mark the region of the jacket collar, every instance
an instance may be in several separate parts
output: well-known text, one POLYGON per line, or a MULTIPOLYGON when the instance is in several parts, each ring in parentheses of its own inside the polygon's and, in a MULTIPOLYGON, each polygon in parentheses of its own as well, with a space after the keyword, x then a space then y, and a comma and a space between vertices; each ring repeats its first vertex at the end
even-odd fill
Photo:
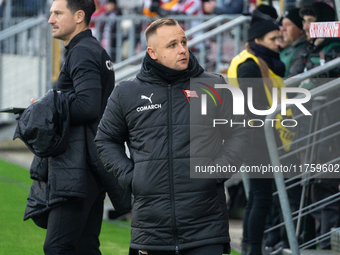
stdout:
POLYGON ((92 31, 90 29, 86 29, 88 30, 85 30, 79 33, 72 38, 69 44, 65 47, 67 51, 68 50, 69 50, 73 48, 78 42, 84 38, 88 37, 92 37, 92 31))
MULTIPOLYGON (((137 78, 142 81, 154 84, 160 84, 164 85, 165 84, 167 85, 168 83, 164 78, 159 75, 155 70, 153 70, 152 66, 148 64, 148 61, 144 58, 142 65, 141 71, 137 74, 137 78)), ((170 84, 175 84, 184 82, 201 74, 204 70, 199 64, 196 58, 193 53, 189 51, 190 57, 190 62, 191 62, 186 70, 182 70, 184 74, 170 84)))
POLYGON ((296 41, 292 43, 292 47, 296 47, 300 45, 301 43, 305 43, 307 41, 306 38, 305 34, 304 34, 300 36, 296 41))

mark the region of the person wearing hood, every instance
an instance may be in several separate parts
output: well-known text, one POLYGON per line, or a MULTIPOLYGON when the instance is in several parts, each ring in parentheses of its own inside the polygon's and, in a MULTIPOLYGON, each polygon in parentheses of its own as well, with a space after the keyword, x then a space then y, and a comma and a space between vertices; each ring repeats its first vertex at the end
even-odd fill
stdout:
MULTIPOLYGON (((228 79, 229 83, 239 87, 247 99, 248 95, 248 88, 252 88, 253 107, 258 110, 265 110, 270 108, 273 100, 272 91, 273 87, 277 88, 279 97, 282 86, 284 88, 283 78, 285 71, 285 65, 280 59, 278 51, 279 49, 279 38, 280 34, 278 26, 271 17, 255 9, 252 14, 252 18, 248 35, 248 41, 244 50, 232 60, 228 71, 228 79)), ((260 178, 254 175, 250 180, 249 198, 246 205, 246 209, 243 221, 242 255, 262 255, 262 242, 266 219, 270 209, 272 201, 272 178, 260 178)), ((263 126, 254 128, 254 136, 253 147, 249 152, 244 163, 248 166, 272 165, 270 159, 263 126)), ((245 104, 246 113, 250 118, 264 121, 266 116, 254 115, 245 104)))
POLYGON ((218 125, 213 128, 213 120, 222 118, 235 122, 245 122, 246 115, 232 115, 232 95, 228 89, 215 88, 216 84, 226 84, 224 78, 220 75, 206 73, 188 49, 186 35, 175 19, 163 18, 155 21, 146 29, 145 34, 148 45, 146 54, 140 71, 135 78, 118 83, 109 99, 105 112, 99 126, 95 140, 100 157, 108 172, 115 175, 122 187, 132 191, 134 200, 132 212, 130 254, 203 254, 218 255, 230 253, 230 240, 228 226, 228 217, 224 187, 225 178, 216 176, 212 178, 199 171, 195 178, 191 178, 195 172, 191 172, 193 166, 203 166, 202 162, 208 162, 212 165, 228 166, 239 169, 252 142, 252 130, 242 125, 218 125), (206 114, 201 115, 201 98, 206 98, 206 114), (127 157, 124 150, 124 142, 128 142, 131 158, 127 157), (216 98, 216 106, 210 94, 216 98), (213 78, 213 84, 206 84, 213 78))

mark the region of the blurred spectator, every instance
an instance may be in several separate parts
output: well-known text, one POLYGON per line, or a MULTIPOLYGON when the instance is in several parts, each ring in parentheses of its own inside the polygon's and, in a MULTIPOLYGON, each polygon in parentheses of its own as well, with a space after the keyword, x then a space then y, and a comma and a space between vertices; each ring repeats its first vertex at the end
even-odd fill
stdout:
POLYGON ((249 0, 249 4, 248 11, 250 13, 254 12, 252 11, 255 10, 257 6, 256 4, 256 0, 249 0))
MULTIPOLYGON (((144 2, 143 14, 152 17, 156 17, 158 16, 163 17, 171 15, 183 15, 198 16, 204 14, 203 9, 202 0, 146 0, 144 2)), ((185 30, 194 27, 202 22, 198 20, 192 20, 189 27, 186 27, 182 24, 179 25, 185 30)), ((202 34, 198 32, 194 37, 200 34, 202 34)))
POLYGON ((30 17, 39 15, 44 13, 46 4, 46 0, 12 0, 12 16, 15 17, 30 17))
MULTIPOLYGON (((163 6, 154 4, 153 7, 153 11, 159 15, 159 16, 164 17, 170 15, 178 15, 199 16, 204 14, 203 10, 202 1, 203 0, 179 0, 169 9, 163 8, 163 6)), ((202 23, 200 20, 195 20, 195 19, 190 22, 190 26, 186 28, 184 24, 180 24, 183 29, 186 30, 196 26, 202 23)), ((193 38, 202 34, 204 32, 199 32, 195 34, 194 33, 193 38)), ((191 48, 192 51, 194 51, 200 47, 198 46, 191 48)), ((158 1, 154 1, 155 4, 158 1)))
POLYGON ((110 18, 102 22, 100 26, 100 32, 102 36, 101 35, 100 42, 101 46, 109 52, 110 54, 111 59, 115 62, 116 58, 116 32, 117 32, 115 19, 114 18, 119 15, 121 15, 121 10, 117 7, 116 0, 108 0, 104 5, 104 9, 105 9, 104 13, 100 15, 102 15, 107 18, 110 18))
MULTIPOLYGON (((248 34, 248 41, 245 47, 247 48, 233 59, 228 70, 228 83, 239 86, 246 98, 248 94, 248 88, 252 88, 253 94, 253 104, 256 109, 268 109, 273 101, 273 95, 269 92, 273 86, 277 88, 279 95, 282 87, 284 87, 282 78, 285 71, 285 66, 280 60, 278 50, 279 27, 269 15, 264 14, 255 9, 252 14, 252 18, 248 34)), ((246 209, 243 220, 243 229, 242 254, 261 255, 263 235, 267 216, 270 210, 272 201, 272 178, 250 178, 249 198, 247 202, 246 209)), ((263 128, 254 128, 253 143, 253 148, 248 152, 245 164, 250 166, 271 165, 268 149, 263 128)), ((250 119, 263 119, 266 117, 253 114, 246 105, 245 110, 250 119)))
POLYGON ((102 5, 100 1, 101 0, 94 0, 96 8, 96 9, 91 18, 91 19, 99 16, 105 12, 105 5, 102 5))
MULTIPOLYGON (((309 33, 310 23, 313 22, 317 22, 336 21, 336 15, 335 11, 332 7, 327 4, 323 2, 316 2, 311 5, 306 6, 301 9, 300 14, 302 16, 304 25, 303 26, 307 39, 310 43, 308 45, 308 53, 303 60, 306 62, 306 71, 311 69, 339 56, 340 52, 340 38, 311 38, 309 33)), ((309 89, 313 88, 319 85, 321 85, 316 82, 305 83, 302 84, 302 87, 309 89)), ((339 77, 338 69, 329 72, 322 77, 339 77)))
MULTIPOLYGON (((302 44, 305 45, 307 44, 302 28, 302 19, 299 15, 299 9, 294 9, 296 10, 287 11, 283 17, 279 19, 277 23, 280 28, 280 39, 279 37, 280 57, 281 61, 285 64, 285 78, 291 67, 292 71, 303 72, 304 66, 302 63, 302 59, 301 55, 307 51, 298 52, 302 44), (285 54, 283 58, 281 58, 281 54, 285 54), (299 66, 294 67, 295 64, 299 66)), ((269 232, 266 236, 265 245, 265 250, 274 254, 280 254, 284 248, 289 247, 288 240, 284 227, 281 227, 269 232)), ((278 224, 283 221, 283 217, 281 213, 281 209, 278 198, 277 196, 273 197, 273 202, 270 213, 267 219, 267 227, 270 228, 278 224)), ((291 211, 295 211, 299 209, 301 190, 301 186, 297 186, 287 191, 291 207, 291 211)), ((278 16, 275 8, 267 5, 261 5, 256 8, 269 15, 274 19, 277 20, 278 16)), ((293 155, 280 161, 284 164, 291 164, 294 162, 299 165, 298 159, 293 155)))
POLYGON ((303 29, 302 19, 299 14, 300 8, 295 8, 285 12, 282 22, 282 31, 283 41, 288 45, 280 54, 280 58, 284 63, 286 67, 286 71, 284 77, 285 78, 291 77, 300 73, 304 71, 305 64, 303 60, 303 56, 307 54, 307 41, 303 29))
POLYGON ((164 9, 161 5, 157 8, 155 8, 155 11, 162 17, 169 15, 188 15, 192 16, 199 15, 204 15, 203 10, 202 1, 200 0, 180 0, 175 4, 174 4, 170 10, 164 9))
MULTIPOLYGON (((180 0, 170 9, 172 10, 167 10, 160 6, 160 7, 156 9, 156 12, 162 17, 170 15, 182 15, 195 16, 199 16, 204 14, 203 11, 202 1, 200 0, 180 0)), ((183 27, 184 30, 189 29, 200 24, 202 22, 198 20, 194 20, 190 22, 190 27, 183 27)), ((193 36, 197 36, 203 33, 198 33, 193 36)))
POLYGON ((89 26, 92 31, 93 36, 100 40, 100 34, 97 34, 97 32, 95 28, 96 26, 96 21, 95 21, 92 19, 100 16, 105 13, 105 6, 101 4, 100 0, 94 0, 96 8, 96 9, 91 18, 91 21, 89 26))
POLYGON ((284 41, 283 36, 283 27, 282 23, 283 17, 279 17, 281 18, 278 18, 277 24, 279 25, 280 30, 279 45, 279 52, 283 52, 281 51, 284 50, 288 45, 288 43, 284 41))
POLYGON ((274 21, 278 20, 277 24, 279 25, 280 31, 280 37, 278 38, 279 42, 279 52, 281 52, 286 46, 287 48, 287 43, 284 42, 282 32, 282 18, 278 19, 278 15, 276 10, 273 6, 269 5, 261 4, 255 7, 254 8, 263 13, 268 15, 273 18, 274 21))
MULTIPOLYGON (((306 6, 301 9, 300 14, 304 20, 304 24, 303 28, 310 43, 308 47, 309 52, 304 59, 306 63, 305 71, 307 71, 317 66, 322 65, 328 61, 340 56, 340 38, 310 38, 309 28, 311 22, 323 22, 336 20, 336 12, 331 6, 323 2, 316 2, 311 5, 306 6)), ((340 152, 339 146, 340 140, 339 136, 326 139, 327 136, 339 130, 339 126, 322 132, 319 137, 320 141, 316 150, 316 156, 312 158, 313 162, 306 162, 306 157, 304 150, 301 154, 301 162, 306 163, 326 164, 330 161, 339 156, 340 152)), ((308 135, 309 126, 312 125, 317 129, 321 129, 340 121, 339 109, 340 105, 339 101, 319 109, 320 120, 315 123, 310 123, 310 118, 304 118, 299 121, 298 138, 308 135)), ((316 234, 322 235, 330 231, 332 227, 338 227, 340 202, 335 202, 322 208, 312 214, 316 221, 318 226, 316 234)), ((317 202, 338 192, 339 179, 335 178, 331 179, 320 179, 318 178, 313 180, 311 191, 311 197, 313 203, 317 202)), ((316 77, 309 79, 301 84, 300 86, 307 89, 312 89, 325 83, 327 80, 320 78, 336 78, 340 76, 340 68, 337 67, 316 77)), ((305 107, 311 109, 318 107, 326 102, 328 103, 335 99, 340 97, 340 88, 329 93, 322 97, 318 97, 306 104, 305 107)), ((330 237, 319 244, 319 249, 330 249, 330 237)), ((299 147, 306 144, 299 143, 299 147)))
POLYGON ((211 1, 204 2, 203 5, 204 12, 207 14, 241 14, 243 11, 243 0, 224 0, 222 5, 221 6, 217 6, 215 1, 213 0, 209 0, 211 1))
MULTIPOLYGON (((279 19, 278 24, 280 28, 280 59, 285 65, 285 71, 284 78, 290 77, 303 72, 304 68, 304 65, 302 56, 307 52, 306 47, 307 43, 306 38, 302 29, 302 18, 300 17, 298 8, 295 8, 288 11, 286 11, 282 18, 279 19)), ((270 232, 269 232, 266 238, 265 247, 266 251, 272 254, 277 254, 281 253, 283 249, 289 247, 288 240, 284 227, 282 227, 270 232)), ((273 200, 270 217, 268 217, 270 228, 284 221, 282 216, 279 201, 276 195, 273 200)), ((299 185, 287 191, 288 196, 291 207, 291 211, 293 212, 299 209, 301 194, 301 186, 299 185)), ((284 164, 300 164, 296 156, 297 155, 292 155, 280 161, 284 164)))
POLYGON ((43 14, 46 3, 46 0, 25 0, 24 2, 25 12, 25 16, 37 16, 35 15, 43 14))
POLYGON ((277 21, 278 15, 276 10, 273 6, 269 5, 261 4, 257 6, 256 9, 261 12, 268 15, 273 18, 273 20, 277 21))
POLYGON ((160 15, 157 12, 158 9, 161 8, 165 10, 171 10, 174 5, 179 1, 177 0, 144 0, 143 12, 143 16, 144 15, 151 17, 156 17, 160 15))

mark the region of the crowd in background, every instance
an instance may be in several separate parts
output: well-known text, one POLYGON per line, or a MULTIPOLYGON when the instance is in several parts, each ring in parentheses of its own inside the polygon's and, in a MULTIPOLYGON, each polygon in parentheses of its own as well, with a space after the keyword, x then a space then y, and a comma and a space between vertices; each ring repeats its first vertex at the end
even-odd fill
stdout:
MULTIPOLYGON (((163 17, 169 15, 193 15, 216 14, 241 14, 255 9, 271 17, 276 23, 279 28, 278 47, 279 59, 284 65, 285 69, 279 76, 285 79, 306 71, 338 57, 340 53, 340 38, 314 39, 310 38, 309 29, 310 22, 338 21, 333 1, 318 1, 304 5, 299 8, 288 8, 284 14, 279 16, 274 8, 267 5, 256 6, 255 1, 250 1, 249 10, 244 10, 244 0, 225 0, 222 5, 218 5, 212 0, 144 0, 142 7, 138 9, 141 14, 151 17, 163 17)), ((306 241, 317 235, 321 235, 329 231, 333 227, 339 227, 340 202, 336 202, 307 217, 304 231, 305 235, 300 237, 300 241, 306 241)), ((116 26, 114 17, 124 14, 124 10, 121 9, 116 0, 110 0, 104 1, 96 0, 96 11, 92 17, 103 17, 112 19, 112 21, 100 23, 99 35, 95 35, 103 47, 107 48, 109 43, 111 48, 116 49, 116 26)), ((47 0, 12 0, 12 17, 32 17, 46 12, 47 0)), ((266 188, 261 199, 253 202, 262 201, 263 205, 260 213, 267 217, 266 227, 271 226, 283 219, 280 215, 277 201, 271 201, 272 181, 259 184, 266 188)), ((310 199, 307 203, 319 201, 324 198, 339 192, 339 179, 314 179, 310 184, 310 199)), ((325 139, 318 147, 314 157, 315 163, 326 163, 340 155, 340 138, 338 136, 331 139, 325 139)), ((286 233, 282 229, 264 236, 265 245, 270 253, 289 246, 286 233)), ((322 109, 321 120, 318 124, 320 129, 335 123, 340 120, 339 109, 339 102, 322 109)), ((340 76, 340 70, 336 68, 328 72, 301 84, 301 88, 312 89, 321 85, 320 78, 335 78, 340 76)), ((308 106, 311 111, 317 106, 331 100, 340 97, 340 88, 322 98, 312 100, 308 106)), ((300 199, 301 187, 297 187, 289 196, 293 212, 297 210, 300 203, 300 199)), ((306 118, 299 122, 300 126, 296 131, 296 139, 306 136, 306 132, 310 124, 310 119, 306 118)), ((290 158, 291 162, 303 165, 308 162, 306 158, 306 151, 302 150, 296 157, 290 158)), ((4 16, 6 0, 0 0, 0 18, 4 16)), ((319 245, 319 249, 330 249, 330 240, 326 240, 319 245)), ((330 133, 334 132, 334 128, 325 132, 321 132, 320 138, 325 137, 330 133)), ((264 226, 255 230, 257 235, 263 236, 264 226)), ((115 60, 115 51, 111 51, 111 58, 115 60)), ((244 228, 250 228, 248 225, 256 221, 252 220, 244 228)), ((302 142, 296 146, 304 146, 307 144, 302 142)), ((192 28, 200 22, 191 23, 192 28)))
MULTIPOLYGON (((276 9, 267 5, 256 6, 254 2, 250 3, 249 11, 258 10, 272 18, 279 28, 279 35, 277 45, 278 58, 285 68, 279 76, 285 79, 306 71, 337 57, 340 52, 340 39, 313 39, 309 37, 309 26, 311 22, 337 21, 333 2, 327 1, 305 4, 298 9, 291 5, 283 15, 279 16, 276 9)), ((289 247, 287 236, 283 228, 264 236, 263 230, 278 223, 282 220, 278 201, 271 196, 274 186, 273 180, 268 181, 254 182, 262 191, 261 196, 250 203, 255 203, 256 210, 251 208, 248 203, 245 217, 251 218, 244 226, 244 233, 253 232, 252 236, 258 236, 261 242, 263 236, 266 250, 279 255, 283 248, 289 247), (259 219, 259 215, 264 215, 267 219, 265 223, 254 219, 259 219)), ((169 15, 238 14, 244 13, 243 1, 224 1, 224 6, 217 6, 214 1, 188 0, 176 1, 144 0, 142 14, 151 17, 161 17, 169 15)), ((339 212, 340 204, 336 202, 310 215, 305 217, 300 242, 305 242, 317 236, 329 232, 331 228, 339 226, 339 212)), ((304 205, 319 201, 324 198, 338 192, 339 179, 313 179, 310 183, 310 199, 304 205)), ((326 163, 340 154, 336 139, 327 139, 318 146, 316 155, 312 160, 319 163, 326 163)), ((321 113, 322 120, 319 128, 326 127, 340 120, 334 106, 324 107, 321 113)), ((292 211, 296 211, 299 207, 300 203, 301 185, 288 192, 292 211)), ((301 120, 300 126, 296 131, 295 139, 304 137, 310 125, 310 119, 301 120)), ((301 164, 310 163, 305 157, 306 150, 302 150, 299 155, 286 159, 287 163, 301 164)), ((303 83, 301 87, 311 89, 321 85, 318 76, 309 83, 303 83)), ((338 69, 319 76, 330 78, 339 77, 338 69)), ((330 249, 330 237, 319 245, 319 249, 330 249)), ((323 100, 332 99, 340 96, 339 90, 326 95, 323 100)), ((105 3, 103 8, 98 7, 98 15, 110 15, 105 3)), ((111 8, 111 15, 118 15, 122 13, 114 2, 115 8, 111 8)), ((321 101, 313 100, 308 107, 311 111, 321 101)), ((323 137, 333 131, 321 132, 320 137, 323 137)), ((254 252, 249 253, 246 248, 243 254, 255 254, 254 252)), ((111 33, 114 29, 114 24, 111 24, 111 33)), ((102 34, 104 39, 105 30, 101 29, 102 34)), ((257 161, 261 155, 256 155, 257 161)), ((296 146, 305 146, 301 143, 296 146)))
MULTIPOLYGON (((11 17, 31 17, 46 13, 46 0, 11 0, 11 17)), ((4 16, 5 9, 6 3, 6 0, 1 0, 0 3, 0 18, 4 16)))
MULTIPOLYGON (((256 109, 267 109, 271 106, 270 84, 280 90, 284 85, 278 81, 280 77, 285 79, 310 70, 338 57, 340 53, 340 38, 311 38, 309 29, 312 22, 330 22, 338 20, 333 4, 329 2, 318 1, 296 8, 288 8, 280 18, 273 7, 261 5, 257 6, 251 21, 246 49, 232 60, 228 73, 228 78, 238 78, 238 85, 246 95, 248 87, 252 87, 254 92, 253 97, 254 104, 256 109), (267 16, 254 19, 256 10, 267 16), (243 78, 270 78, 263 81, 242 79, 243 78)), ((339 146, 340 140, 339 135, 334 135, 339 128, 325 129, 340 121, 339 108, 340 88, 309 101, 306 105, 307 109, 314 115, 320 116, 318 120, 308 116, 299 117, 299 124, 294 130, 295 136, 293 141, 299 141, 292 146, 299 152, 282 160, 281 164, 306 165, 313 163, 324 164, 339 162, 340 150, 339 146), (311 149, 309 140, 305 138, 310 134, 312 130, 321 130, 316 138, 318 145, 311 149)), ((246 206, 246 212, 244 216, 242 255, 250 254, 254 255, 263 254, 263 239, 266 252, 273 254, 281 254, 282 250, 289 247, 287 236, 283 228, 264 235, 264 229, 283 221, 278 201, 272 198, 273 179, 251 179, 249 199, 246 206)), ((303 223, 298 236, 300 244, 327 233, 333 228, 339 227, 340 202, 335 201, 302 218, 303 223)), ((300 204, 304 206, 319 202, 328 197, 339 193, 340 178, 329 179, 320 177, 308 180, 308 188, 305 197, 301 198, 302 186, 298 185, 288 193, 292 212, 298 211, 300 204)), ((249 154, 245 163, 251 165, 270 164, 269 156, 264 135, 260 133, 254 135, 253 149, 249 154)), ((302 82, 299 87, 310 90, 340 76, 339 68, 335 67, 329 71, 318 75, 302 82)), ((329 237, 321 241, 319 245, 312 247, 320 249, 331 249, 331 241, 329 237)), ((293 109, 294 115, 298 116, 300 111, 293 109)), ((257 117, 248 112, 249 117, 257 117)))

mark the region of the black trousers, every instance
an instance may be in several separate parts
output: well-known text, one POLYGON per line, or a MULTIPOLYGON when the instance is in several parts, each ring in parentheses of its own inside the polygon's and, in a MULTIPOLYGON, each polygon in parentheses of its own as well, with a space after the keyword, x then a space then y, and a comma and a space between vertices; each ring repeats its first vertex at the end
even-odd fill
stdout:
POLYGON ((48 255, 65 255, 85 255, 100 255, 99 247, 100 243, 98 238, 100 233, 103 214, 103 203, 105 196, 105 191, 98 179, 89 172, 88 179, 88 195, 86 199, 67 202, 51 210, 49 214, 46 237, 44 245, 44 252, 48 255))
MULTIPOLYGON (((264 230, 265 229, 266 219, 269 213, 272 201, 272 188, 273 178, 251 178, 250 183, 249 198, 247 202, 246 207, 245 213, 243 219, 243 242, 249 244, 250 244, 251 255, 262 255, 261 249, 264 230)), ((251 151, 247 157, 246 164, 250 166, 270 165, 271 164, 267 147, 254 146, 251 151)))
POLYGON ((272 194, 271 189, 273 180, 268 178, 269 179, 250 179, 250 184, 249 199, 246 206, 246 209, 243 221, 243 242, 251 244, 251 255, 262 255, 261 249, 263 234, 265 226, 267 216, 269 212, 271 204, 272 198, 272 194))
POLYGON ((189 249, 183 250, 176 254, 175 251, 140 251, 132 249, 130 249, 129 255, 222 255, 223 253, 223 245, 221 244, 218 244, 214 245, 210 245, 189 249))

